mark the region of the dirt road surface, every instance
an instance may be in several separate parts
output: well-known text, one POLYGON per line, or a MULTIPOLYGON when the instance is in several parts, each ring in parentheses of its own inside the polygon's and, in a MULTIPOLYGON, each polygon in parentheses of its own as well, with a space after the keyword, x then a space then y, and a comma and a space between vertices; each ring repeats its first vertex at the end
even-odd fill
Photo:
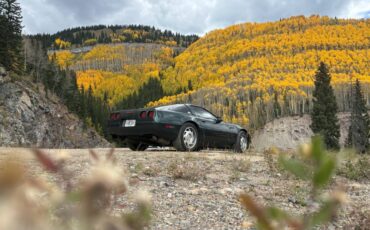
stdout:
MULTIPOLYGON (((263 154, 257 153, 237 154, 221 151, 204 151, 197 153, 188 153, 158 150, 153 150, 142 152, 133 152, 126 149, 116 149, 115 154, 118 164, 127 169, 131 180, 136 181, 130 188, 129 193, 121 198, 118 202, 125 209, 117 209, 116 212, 124 212, 131 209, 133 205, 131 197, 137 190, 148 190, 152 196, 154 215, 151 229, 243 229, 243 223, 253 222, 253 218, 242 208, 238 200, 238 196, 242 191, 254 196, 259 203, 266 205, 274 205, 297 214, 305 212, 309 205, 307 200, 309 189, 306 183, 287 176, 282 172, 272 171, 263 154)), ((370 205, 370 184, 366 182, 355 182, 342 177, 336 176, 330 188, 341 186, 346 190, 351 202, 343 207, 336 221, 324 228, 335 229, 347 229, 357 225, 364 227, 360 222, 364 219, 363 213, 368 212, 370 205)), ((73 172, 76 178, 86 174, 88 169, 91 165, 91 158, 87 150, 44 150, 53 157, 64 151, 70 155, 68 166, 73 172)), ((24 160, 27 168, 31 174, 37 175, 43 173, 41 168, 29 149, 15 148, 0 148, 0 161, 10 156, 21 156, 24 160)), ((102 158, 110 149, 94 149, 102 158)), ((54 180, 53 175, 47 175, 50 180, 54 180)))

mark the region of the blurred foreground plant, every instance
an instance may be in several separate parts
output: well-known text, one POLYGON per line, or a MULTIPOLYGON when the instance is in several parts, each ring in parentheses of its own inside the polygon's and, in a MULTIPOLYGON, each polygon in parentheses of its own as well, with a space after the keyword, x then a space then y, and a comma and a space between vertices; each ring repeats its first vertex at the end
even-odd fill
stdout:
POLYGON ((108 153, 105 159, 101 159, 94 151, 89 151, 94 162, 93 166, 87 175, 82 177, 77 185, 73 186, 73 173, 67 170, 68 161, 66 155, 53 160, 41 150, 34 150, 34 154, 47 172, 54 174, 57 181, 54 185, 40 176, 32 176, 26 173, 20 159, 8 159, 0 163, 0 229, 13 230, 44 230, 55 229, 122 230, 135 230, 144 229, 149 223, 151 215, 151 206, 150 195, 144 192, 137 193, 136 208, 133 212, 126 214, 114 212, 120 207, 116 201, 128 191, 128 176, 122 168, 116 165, 113 150, 108 153))
POLYGON ((242 204, 257 220, 257 228, 262 229, 271 230, 288 228, 301 230, 306 229, 311 229, 331 221, 335 218, 337 211, 342 203, 347 201, 346 195, 340 191, 334 191, 329 195, 320 194, 320 191, 328 185, 334 173, 336 164, 336 160, 324 150, 322 138, 315 136, 312 140, 312 144, 303 146, 300 151, 302 157, 289 158, 283 155, 279 156, 279 163, 284 169, 301 179, 309 181, 311 185, 311 194, 310 201, 311 207, 300 217, 295 217, 289 213, 276 207, 264 207, 260 205, 250 196, 246 194, 240 194, 240 200, 242 204))

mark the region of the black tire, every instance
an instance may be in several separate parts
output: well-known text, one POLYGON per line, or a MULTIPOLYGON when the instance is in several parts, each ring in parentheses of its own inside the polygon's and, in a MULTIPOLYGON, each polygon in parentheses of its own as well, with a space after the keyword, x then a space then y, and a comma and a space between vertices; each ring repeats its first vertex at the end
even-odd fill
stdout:
POLYGON ((130 149, 130 150, 135 151, 145 151, 149 146, 146 144, 141 143, 136 141, 128 141, 127 144, 130 149))
POLYGON ((191 152, 195 151, 199 151, 200 141, 198 128, 193 124, 191 123, 185 123, 180 129, 180 130, 176 139, 173 144, 174 148, 178 151, 187 151, 191 152), (185 135, 187 135, 189 139, 187 140, 189 141, 185 141, 186 139, 185 135), (192 136, 195 139, 191 139, 192 136), (187 132, 188 134, 184 133, 187 132))
POLYGON ((249 143, 250 139, 245 131, 240 131, 237 136, 237 138, 234 147, 234 152, 239 153, 244 153, 248 150, 249 146, 249 143))

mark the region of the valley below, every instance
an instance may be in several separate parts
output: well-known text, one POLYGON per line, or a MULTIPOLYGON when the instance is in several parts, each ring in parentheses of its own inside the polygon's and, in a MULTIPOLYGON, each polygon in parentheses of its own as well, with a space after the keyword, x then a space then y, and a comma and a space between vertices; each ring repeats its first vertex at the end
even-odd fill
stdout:
MULTIPOLYGON (((117 164, 126 170, 130 185, 128 193, 119 197, 114 206, 112 212, 117 214, 130 211, 135 207, 132 198, 138 190, 146 190, 152 195, 153 217, 150 229, 247 229, 254 220, 248 212, 244 210, 239 201, 239 194, 245 192, 254 197, 259 204, 277 206, 296 215, 304 213, 315 205, 308 200, 310 188, 308 183, 294 178, 281 170, 274 168, 273 161, 274 156, 268 153, 250 152, 243 154, 236 154, 224 151, 205 150, 197 153, 174 152, 170 150, 154 149, 143 152, 133 152, 126 149, 115 149, 115 155, 117 164)), ((353 229, 358 226, 365 230, 369 225, 370 187, 368 181, 354 181, 341 176, 335 176, 327 192, 339 188, 345 191, 349 199, 348 203, 343 205, 335 221, 324 227, 324 229, 353 229)), ((45 151, 52 159, 62 155, 67 159, 66 167, 73 175, 73 182, 78 186, 79 178, 87 173, 92 164, 92 158, 87 149, 78 149, 70 150, 60 149, 50 150, 46 149, 45 151)), ((45 177, 52 184, 58 180, 55 176, 44 171, 29 149, 21 148, 0 148, 0 162, 10 157, 22 159, 28 174, 45 177)), ((103 158, 109 151, 109 149, 95 149, 96 155, 103 158)))

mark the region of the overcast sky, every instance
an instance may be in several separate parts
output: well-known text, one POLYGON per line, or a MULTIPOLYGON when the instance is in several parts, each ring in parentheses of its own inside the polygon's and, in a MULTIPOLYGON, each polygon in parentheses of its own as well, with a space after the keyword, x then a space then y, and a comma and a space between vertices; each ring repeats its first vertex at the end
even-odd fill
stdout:
POLYGON ((167 29, 186 34, 197 34, 201 35, 211 30, 242 22, 255 22, 272 21, 291 16, 317 14, 343 18, 370 18, 370 0, 20 0, 23 12, 24 33, 53 33, 67 28, 79 26, 101 24, 137 24, 150 25, 163 29, 167 29))

